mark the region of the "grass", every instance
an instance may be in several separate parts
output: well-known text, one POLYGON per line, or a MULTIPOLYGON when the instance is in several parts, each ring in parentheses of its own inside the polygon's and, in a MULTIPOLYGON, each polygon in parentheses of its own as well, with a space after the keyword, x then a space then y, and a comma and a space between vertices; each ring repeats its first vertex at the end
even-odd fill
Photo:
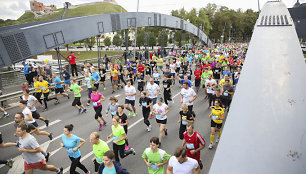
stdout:
MULTIPOLYGON (((119 5, 104 3, 102 4, 92 5, 80 7, 73 9, 69 9, 66 14, 65 18, 78 16, 89 15, 93 15, 109 13, 116 12, 127 12, 126 10, 119 5)), ((34 20, 34 16, 35 15, 30 12, 26 12, 15 21, 0 24, 0 27, 11 25, 16 25, 24 23, 36 22, 38 21, 54 19, 58 19, 60 18, 62 14, 64 9, 62 8, 54 11, 56 12, 52 14, 41 18, 35 19, 34 20)))
POLYGON ((306 58, 306 54, 304 54, 305 59, 306 58))
MULTIPOLYGON (((96 51, 80 51, 80 56, 78 60, 85 60, 95 58, 99 57, 98 56, 98 52, 96 51)), ((103 58, 106 53, 109 57, 110 56, 120 55, 120 59, 123 53, 122 51, 101 51, 101 54, 103 58)), ((38 55, 52 55, 53 60, 54 59, 57 59, 57 55, 56 51, 48 51, 46 52, 38 55)), ((63 56, 66 57, 69 55, 70 55, 70 51, 60 51, 63 56)), ((36 59, 37 59, 37 56, 34 56, 31 58, 36 59)), ((77 55, 77 52, 79 51, 75 51, 75 55, 77 55)), ((111 59, 112 63, 114 60, 115 59, 111 59)))

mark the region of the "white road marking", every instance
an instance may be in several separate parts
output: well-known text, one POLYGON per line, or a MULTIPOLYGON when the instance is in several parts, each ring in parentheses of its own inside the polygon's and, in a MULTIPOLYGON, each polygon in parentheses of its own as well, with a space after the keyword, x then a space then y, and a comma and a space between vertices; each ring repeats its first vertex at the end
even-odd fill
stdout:
MULTIPOLYGON (((49 122, 49 126, 51 126, 55 124, 60 122, 62 120, 56 120, 54 121, 50 123, 49 122)), ((40 130, 47 128, 45 124, 44 126, 39 127, 40 130)))
POLYGON ((117 98, 122 95, 119 94, 117 95, 113 96, 117 98))
POLYGON ((15 121, 11 121, 13 122, 10 122, 6 124, 0 126, 0 128, 3 127, 4 127, 11 124, 15 123, 15 121))

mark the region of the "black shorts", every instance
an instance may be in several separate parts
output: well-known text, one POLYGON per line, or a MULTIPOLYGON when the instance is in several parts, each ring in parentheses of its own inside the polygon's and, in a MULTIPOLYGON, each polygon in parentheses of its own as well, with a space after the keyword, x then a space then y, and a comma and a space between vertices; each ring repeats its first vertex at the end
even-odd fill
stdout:
POLYGON ((80 97, 75 97, 73 103, 72 101, 72 106, 77 106, 75 105, 81 106, 81 104, 80 97))
POLYGON ((64 92, 63 88, 55 88, 55 93, 64 93, 64 92))
POLYGON ((215 123, 212 119, 211 121, 211 127, 218 127, 216 128, 221 129, 222 125, 222 123, 220 124, 215 123))
POLYGON ((146 71, 145 74, 147 75, 151 75, 151 69, 150 71, 146 71))
POLYGON ((3 143, 2 134, 0 131, 0 144, 2 144, 3 143))
POLYGON ((156 119, 156 122, 162 124, 167 124, 167 119, 163 120, 160 120, 156 119))
POLYGON ((103 82, 105 81, 105 76, 101 77, 100 75, 100 81, 103 82))
POLYGON ((32 111, 32 117, 36 119, 39 119, 40 115, 37 111, 32 111))
POLYGON ((99 172, 98 171, 100 164, 95 161, 97 160, 94 160, 95 172, 99 172))
POLYGON ((201 79, 195 79, 195 86, 198 87, 200 86, 201 79))
POLYGON ((155 82, 158 86, 160 83, 159 81, 154 81, 154 84, 155 82))
POLYGON ((132 104, 130 105, 135 106, 135 100, 131 100, 125 99, 125 104, 132 104))

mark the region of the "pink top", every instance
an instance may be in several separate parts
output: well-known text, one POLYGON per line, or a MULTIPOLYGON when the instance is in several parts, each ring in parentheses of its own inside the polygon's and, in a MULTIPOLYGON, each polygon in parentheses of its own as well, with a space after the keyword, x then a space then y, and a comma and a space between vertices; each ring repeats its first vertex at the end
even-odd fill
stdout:
POLYGON ((93 93, 91 93, 91 98, 93 102, 93 106, 96 107, 98 107, 102 105, 101 102, 99 103, 96 102, 99 101, 101 99, 102 95, 103 94, 97 93, 96 95, 93 93))

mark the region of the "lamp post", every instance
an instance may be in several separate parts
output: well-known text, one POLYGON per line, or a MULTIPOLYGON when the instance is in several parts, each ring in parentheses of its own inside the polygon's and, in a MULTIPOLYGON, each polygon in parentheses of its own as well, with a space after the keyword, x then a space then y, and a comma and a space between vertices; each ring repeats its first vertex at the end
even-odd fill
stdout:
MULTIPOLYGON (((134 46, 134 57, 136 57, 136 51, 137 37, 137 19, 136 17, 135 26, 136 28, 135 33, 134 46)), ((139 0, 137 0, 137 16, 138 16, 139 2, 139 0)))

